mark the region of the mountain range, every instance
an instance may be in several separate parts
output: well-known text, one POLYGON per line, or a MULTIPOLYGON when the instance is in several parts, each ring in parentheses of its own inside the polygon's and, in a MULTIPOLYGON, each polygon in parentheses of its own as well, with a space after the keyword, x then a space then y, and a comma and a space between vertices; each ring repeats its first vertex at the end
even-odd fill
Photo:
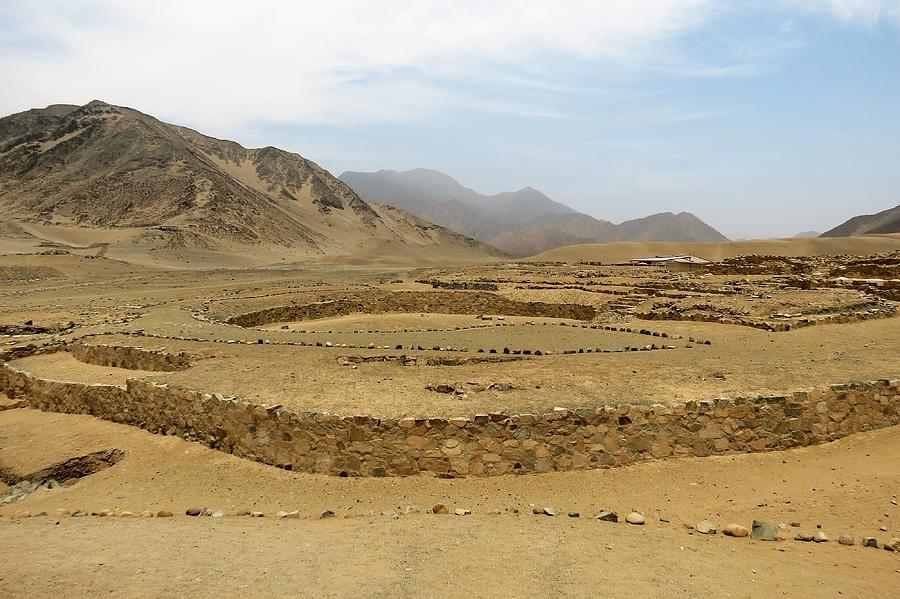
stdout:
POLYGON ((97 239, 110 237, 109 229, 130 234, 116 237, 120 244, 161 255, 187 251, 250 256, 262 261, 281 259, 304 260, 333 256, 411 255, 420 252, 436 252, 444 256, 488 257, 501 255, 498 250, 395 208, 364 201, 350 187, 321 167, 299 155, 272 147, 248 149, 234 142, 216 139, 181 126, 168 124, 133 109, 93 101, 85 105, 53 105, 0 118, 0 217, 23 235, 39 235, 49 227, 86 229, 95 233, 97 239))
POLYGON ((531 186, 514 192, 484 195, 462 185, 451 177, 438 171, 422 168, 401 172, 390 170, 366 173, 349 171, 339 177, 364 198, 403 209, 418 216, 489 244, 515 256, 527 256, 565 245, 627 241, 727 241, 726 237, 690 213, 660 213, 618 224, 594 218, 553 200, 531 186))
POLYGON ((872 234, 900 233, 900 205, 872 215, 861 215, 851 218, 840 225, 822 234, 821 237, 843 237, 872 234))

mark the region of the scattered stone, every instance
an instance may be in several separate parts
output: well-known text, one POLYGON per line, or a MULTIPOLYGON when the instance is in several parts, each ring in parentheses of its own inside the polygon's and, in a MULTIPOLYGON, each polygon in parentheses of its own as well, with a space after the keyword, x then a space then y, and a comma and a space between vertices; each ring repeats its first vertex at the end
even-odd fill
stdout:
POLYGON ((149 511, 142 511, 140 515, 141 518, 150 518, 154 517, 154 516, 153 512, 149 511))
POLYGON ((642 514, 635 512, 631 512, 625 516, 625 521, 630 524, 637 525, 643 525, 645 522, 645 518, 642 514))
POLYGON ((128 518, 136 516, 133 512, 129 511, 123 511, 119 513, 119 517, 128 518))
POLYGON ((449 508, 445 504, 439 503, 432 508, 432 514, 449 514, 449 508))
POLYGON ((778 541, 778 528, 774 525, 767 522, 754 520, 751 529, 751 538, 764 541, 778 541))
POLYGON ((276 518, 281 519, 299 519, 299 510, 295 510, 290 512, 284 511, 280 511, 276 513, 276 518))
POLYGON ((723 533, 728 536, 736 537, 741 538, 750 536, 750 530, 743 526, 735 523, 731 523, 724 528, 723 533))
POLYGON ((812 542, 815 536, 810 534, 801 532, 796 534, 794 538, 796 541, 807 542, 812 542))
POLYGON ((710 534, 713 535, 717 533, 716 527, 713 523, 708 520, 705 520, 696 525, 695 529, 698 533, 706 535, 710 534))
POLYGON ((335 516, 335 512, 331 510, 324 510, 320 515, 320 519, 324 519, 331 518, 335 516))
POLYGON ((167 510, 161 510, 157 512, 156 516, 160 518, 167 517, 173 517, 173 513, 171 511, 167 510))
POLYGON ((75 511, 71 513, 71 517, 84 517, 88 515, 87 511, 81 510, 75 510, 75 511))
POLYGON ((209 516, 215 518, 223 518, 225 515, 224 511, 220 510, 210 512, 209 516))
POLYGON ((878 543, 875 537, 864 537, 862 543, 863 546, 866 547, 878 548, 878 543))
POLYGON ((196 517, 202 515, 205 509, 206 508, 191 507, 186 510, 185 513, 188 516, 196 517))
POLYGON ((100 511, 97 514, 98 517, 105 517, 114 516, 115 512, 113 510, 105 509, 100 511))
POLYGON ((578 518, 580 517, 580 513, 576 511, 571 511, 566 515, 571 518, 578 518))
POLYGON ((900 538, 892 538, 884 545, 884 549, 889 551, 900 552, 900 538))
POLYGON ((551 517, 556 516, 556 510, 553 508, 549 507, 545 507, 541 510, 543 514, 551 517))
POLYGON ((595 518, 602 521, 618 523, 619 517, 617 513, 613 511, 604 510, 599 513, 595 518))
POLYGON ((252 511, 249 515, 254 518, 258 518, 265 517, 265 513, 260 511, 252 511))
POLYGON ((246 509, 244 509, 236 512, 237 517, 238 516, 249 516, 251 515, 251 511, 246 509))
POLYGON ((813 541, 817 543, 821 543, 828 542, 828 539, 829 540, 827 536, 824 532, 820 530, 814 535, 813 540, 813 541))
POLYGON ((669 523, 669 521, 668 517, 660 516, 659 521, 662 523, 669 523))
POLYGON ((466 509, 462 508, 458 508, 453 512, 458 516, 462 516, 469 515, 471 514, 471 510, 466 509))
POLYGON ((855 545, 855 540, 853 536, 848 534, 844 534, 839 537, 838 542, 839 544, 847 546, 851 546, 855 545))

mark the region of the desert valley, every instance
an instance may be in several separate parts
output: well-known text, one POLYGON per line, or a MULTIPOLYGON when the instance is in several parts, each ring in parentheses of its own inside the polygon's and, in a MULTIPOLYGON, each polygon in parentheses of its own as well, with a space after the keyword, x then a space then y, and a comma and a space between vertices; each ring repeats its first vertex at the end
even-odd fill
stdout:
POLYGON ((661 214, 613 225, 554 202, 534 189, 485 197, 434 171, 332 174, 304 157, 272 147, 249 149, 107 102, 32 109, 0 119, 0 534, 6 548, 0 569, 0 593, 5 597, 56 594, 67 596, 550 597, 891 597, 900 593, 900 226, 894 212, 855 219, 819 237, 732 242, 691 214, 661 214))

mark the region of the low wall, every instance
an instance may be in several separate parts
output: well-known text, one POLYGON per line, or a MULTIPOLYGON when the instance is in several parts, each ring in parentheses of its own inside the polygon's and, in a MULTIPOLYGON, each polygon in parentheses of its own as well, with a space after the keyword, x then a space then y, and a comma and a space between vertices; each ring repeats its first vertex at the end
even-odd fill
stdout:
POLYGON ((177 371, 186 369, 191 366, 188 353, 182 352, 173 354, 158 350, 152 350, 139 347, 99 344, 72 343, 65 348, 78 360, 90 364, 136 370, 157 371, 177 371))
POLYGON ((779 450, 831 441, 853 433, 900 424, 900 380, 843 384, 798 391, 789 395, 708 400, 670 405, 612 405, 539 414, 480 414, 473 417, 380 419, 366 416, 343 417, 325 413, 293 412, 277 406, 262 406, 239 400, 131 378, 125 387, 44 380, 10 364, 0 366, 0 388, 11 397, 24 398, 32 407, 48 411, 89 414, 111 421, 135 425, 155 433, 175 435, 242 457, 299 471, 352 476, 410 475, 424 472, 450 476, 471 476, 612 467, 655 458, 779 450))
POLYGON ((428 292, 408 291, 381 295, 363 296, 356 299, 337 300, 310 304, 281 306, 248 313, 228 318, 225 323, 248 327, 253 327, 276 322, 285 322, 342 316, 357 313, 377 314, 394 312, 407 313, 426 312, 444 314, 481 314, 486 313, 519 316, 561 318, 581 320, 590 320, 597 314, 592 307, 578 304, 561 304, 514 301, 496 294, 481 292, 428 292))

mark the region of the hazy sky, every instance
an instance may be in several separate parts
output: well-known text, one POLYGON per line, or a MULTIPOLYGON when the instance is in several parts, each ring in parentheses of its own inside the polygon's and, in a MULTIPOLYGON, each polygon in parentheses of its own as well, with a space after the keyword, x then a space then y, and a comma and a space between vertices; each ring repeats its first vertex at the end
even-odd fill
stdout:
POLYGON ((616 222, 660 211, 691 211, 731 237, 767 237, 828 228, 853 215, 900 205, 900 0, 594 0, 584 1, 472 0, 156 1, 0 0, 0 114, 56 103, 84 103, 95 98, 136 108, 160 118, 251 146, 274 145, 298 152, 333 171, 431 167, 448 173, 470 188, 489 193, 532 186, 581 211, 616 222))

